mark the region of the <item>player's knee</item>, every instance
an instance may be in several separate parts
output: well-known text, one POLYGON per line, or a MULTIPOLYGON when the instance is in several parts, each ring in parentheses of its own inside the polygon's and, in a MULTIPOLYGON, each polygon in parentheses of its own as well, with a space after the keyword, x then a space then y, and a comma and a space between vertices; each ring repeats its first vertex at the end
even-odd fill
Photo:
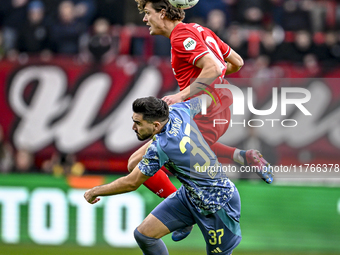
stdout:
POLYGON ((138 243, 141 238, 140 237, 141 233, 136 229, 138 228, 135 228, 134 233, 134 237, 137 242, 138 243))
POLYGON ((139 246, 143 246, 143 244, 148 244, 153 241, 157 240, 158 239, 151 238, 146 236, 139 232, 137 228, 136 228, 134 232, 134 237, 136 241, 139 245, 139 246))

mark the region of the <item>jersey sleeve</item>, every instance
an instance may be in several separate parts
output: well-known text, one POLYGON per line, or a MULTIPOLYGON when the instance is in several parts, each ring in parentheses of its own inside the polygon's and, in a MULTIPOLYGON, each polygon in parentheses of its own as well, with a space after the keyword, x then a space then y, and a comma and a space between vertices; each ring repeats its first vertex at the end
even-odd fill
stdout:
POLYGON ((195 97, 190 100, 190 114, 191 118, 195 118, 193 117, 198 114, 202 111, 202 101, 201 97, 195 97))
POLYGON ((183 59, 183 61, 187 62, 193 65, 195 65, 198 59, 209 53, 207 46, 203 43, 201 38, 200 38, 194 33, 188 30, 181 30, 180 32, 176 34, 176 35, 172 41, 172 46, 174 54, 179 58, 183 59))
POLYGON ((212 35, 213 33, 214 38, 218 45, 218 46, 220 49, 223 55, 224 60, 225 59, 228 58, 231 52, 231 50, 230 46, 220 39, 215 33, 211 31, 212 35))
POLYGON ((159 155, 158 153, 157 146, 157 142, 158 141, 154 140, 153 141, 149 146, 147 149, 147 150, 141 161, 140 161, 137 166, 144 175, 152 177, 162 166, 160 163, 159 155))
POLYGON ((182 107, 184 107, 190 115, 191 118, 195 118, 193 117, 202 111, 202 99, 199 97, 194 97, 187 101, 180 103, 182 107))

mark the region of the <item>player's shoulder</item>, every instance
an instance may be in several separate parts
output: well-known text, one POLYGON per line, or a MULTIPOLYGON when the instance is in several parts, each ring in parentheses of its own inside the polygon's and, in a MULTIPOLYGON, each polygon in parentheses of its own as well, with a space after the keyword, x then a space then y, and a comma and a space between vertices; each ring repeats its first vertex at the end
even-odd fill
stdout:
POLYGON ((184 113, 190 115, 190 100, 186 101, 172 105, 169 107, 170 111, 174 116, 179 115, 182 117, 184 116, 182 116, 184 113))
POLYGON ((182 128, 181 126, 184 122, 188 121, 188 117, 186 116, 190 116, 190 109, 186 108, 183 103, 178 103, 169 107, 170 112, 169 113, 168 132, 169 130, 168 134, 177 136, 177 134, 180 130, 182 128))
POLYGON ((175 28, 172 35, 171 36, 171 40, 172 42, 177 41, 181 41, 184 37, 184 39, 190 37, 196 40, 204 39, 208 36, 210 36, 217 39, 217 35, 210 29, 206 27, 200 25, 196 23, 179 23, 175 28))
POLYGON ((189 35, 195 35, 199 34, 199 30, 197 30, 196 25, 199 26, 198 24, 194 23, 179 23, 175 28, 173 31, 172 38, 173 39, 177 39, 183 37, 185 37, 189 35))
POLYGON ((176 36, 181 35, 188 33, 192 33, 196 34, 205 29, 197 23, 180 23, 175 27, 174 32, 174 33, 176 36))
POLYGON ((159 151, 164 151, 166 154, 173 149, 174 145, 178 144, 180 138, 181 132, 181 124, 183 123, 183 119, 181 117, 178 113, 176 109, 171 109, 170 112, 169 116, 169 120, 164 129, 161 133, 155 135, 155 136, 157 140, 157 148, 159 148, 159 151))
POLYGON ((156 136, 155 135, 152 139, 152 141, 147 148, 146 152, 146 156, 149 158, 154 158, 158 153, 157 148, 158 140, 156 136))
POLYGON ((198 24, 194 23, 179 23, 175 28, 172 33, 170 38, 172 47, 175 50, 185 50, 185 52, 190 51, 191 51, 197 48, 196 45, 199 44, 203 43, 203 38, 201 32, 200 32, 198 27, 200 27, 198 24))

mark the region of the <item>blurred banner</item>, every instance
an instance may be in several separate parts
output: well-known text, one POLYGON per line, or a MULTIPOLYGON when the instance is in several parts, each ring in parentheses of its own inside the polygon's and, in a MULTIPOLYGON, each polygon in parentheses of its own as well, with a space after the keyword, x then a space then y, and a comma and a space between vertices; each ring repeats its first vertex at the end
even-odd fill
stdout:
MULTIPOLYGON (((44 245, 59 245, 70 244, 82 246, 91 246, 100 245, 116 247, 137 247, 133 235, 133 231, 153 208, 159 204, 162 200, 142 186, 135 192, 109 197, 104 197, 95 205, 88 204, 83 197, 84 189, 74 188, 80 185, 87 186, 110 182, 117 178, 112 176, 99 176, 71 178, 57 178, 46 175, 24 175, 13 174, 0 176, 0 243, 13 244, 27 244, 32 243, 44 245)), ((251 251, 259 250, 272 251, 284 250, 289 251, 329 251, 340 252, 340 187, 286 186, 275 186, 259 182, 252 182, 240 181, 235 183, 240 193, 242 201, 242 210, 241 225, 243 240, 237 249, 251 251)), ((205 244, 199 229, 196 225, 193 231, 185 240, 176 243, 170 240, 170 234, 163 239, 169 247, 189 249, 193 247, 204 250, 205 244)), ((177 180, 171 179, 177 187, 181 186, 177 180)))
POLYGON ((156 65, 148 65, 132 59, 128 56, 121 56, 114 64, 98 67, 77 64, 72 58, 54 59, 52 63, 44 64, 29 63, 25 65, 19 65, 4 61, 0 62, 0 104, 1 114, 0 123, 4 129, 5 137, 10 140, 16 149, 25 149, 35 153, 37 164, 41 165, 42 159, 50 158, 54 151, 77 154, 78 159, 84 163, 87 169, 109 169, 113 171, 126 171, 126 165, 128 157, 134 149, 138 148, 142 143, 137 140, 132 129, 132 103, 136 98, 153 95, 158 96, 177 88, 170 64, 167 60, 158 60, 156 65))
MULTIPOLYGON (((15 149, 25 149, 35 154, 36 165, 40 167, 43 160, 51 157, 52 153, 56 151, 73 154, 90 170, 126 171, 127 160, 130 154, 141 145, 132 130, 131 111, 132 102, 137 98, 151 95, 161 97, 167 94, 175 93, 177 86, 168 59, 150 58, 149 64, 127 56, 120 56, 113 63, 100 66, 83 65, 71 58, 57 58, 47 63, 31 60, 23 65, 5 61, 0 61, 0 107, 1 111, 0 124, 4 127, 5 138, 12 143, 15 149)), ((325 78, 306 78, 311 76, 307 70, 276 66, 273 70, 285 77, 266 75, 246 79, 241 75, 247 75, 247 70, 239 73, 228 80, 230 84, 239 87, 241 97, 234 98, 233 114, 229 129, 220 141, 226 144, 243 148, 258 148, 273 164, 292 165, 305 169, 305 164, 338 164, 340 149, 340 78, 330 78, 340 71, 336 70, 325 78)))

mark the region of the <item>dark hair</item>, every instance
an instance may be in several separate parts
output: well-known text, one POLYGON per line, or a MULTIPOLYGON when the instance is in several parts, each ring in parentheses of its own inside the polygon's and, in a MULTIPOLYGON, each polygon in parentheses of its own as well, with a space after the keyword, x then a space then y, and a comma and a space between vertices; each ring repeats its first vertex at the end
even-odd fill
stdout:
POLYGON ((133 103, 133 110, 134 112, 139 114, 143 114, 143 119, 149 122, 158 121, 162 122, 163 121, 167 120, 169 116, 169 108, 165 101, 162 100, 152 96, 149 97, 141 98, 136 99, 133 103))
POLYGON ((173 21, 182 21, 185 17, 185 12, 181 9, 177 8, 170 4, 169 0, 135 0, 137 3, 138 8, 141 14, 143 12, 146 5, 149 1, 151 3, 153 8, 158 12, 159 12, 163 9, 165 10, 166 14, 165 14, 167 18, 173 21))

